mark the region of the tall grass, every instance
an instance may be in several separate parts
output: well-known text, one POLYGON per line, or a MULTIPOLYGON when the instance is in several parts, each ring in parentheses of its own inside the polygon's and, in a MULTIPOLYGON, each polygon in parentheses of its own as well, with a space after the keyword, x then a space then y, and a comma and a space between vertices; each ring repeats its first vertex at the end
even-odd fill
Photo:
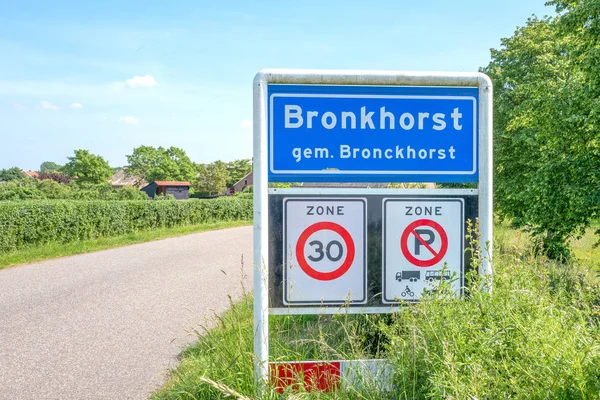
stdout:
MULTIPOLYGON (((595 276, 578 264, 558 264, 534 257, 528 236, 500 226, 495 237, 496 253, 493 263, 495 271, 493 294, 485 293, 477 276, 468 278, 468 297, 460 300, 449 296, 449 286, 442 286, 438 292, 425 298, 420 304, 401 307, 392 315, 287 316, 271 317, 271 360, 352 359, 386 357, 395 369, 393 393, 383 393, 372 383, 332 393, 267 393, 261 398, 344 399, 592 399, 600 398, 600 290, 595 276)), ((183 352, 181 366, 173 372, 167 385, 154 395, 154 399, 192 399, 257 398, 253 378, 252 299, 248 297, 232 305, 231 310, 213 321, 214 329, 198 329, 198 343, 183 352)))

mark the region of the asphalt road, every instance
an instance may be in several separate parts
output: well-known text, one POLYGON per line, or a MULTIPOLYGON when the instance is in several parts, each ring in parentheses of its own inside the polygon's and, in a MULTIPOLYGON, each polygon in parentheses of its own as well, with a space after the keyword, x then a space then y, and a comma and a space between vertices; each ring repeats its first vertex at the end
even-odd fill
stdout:
POLYGON ((242 280, 250 291, 252 278, 252 249, 251 226, 196 234, 0 270, 0 399, 145 399, 165 381, 168 369, 176 365, 182 347, 196 338, 189 333, 214 313, 220 313, 228 308, 228 295, 239 298, 242 292, 242 280), (243 274, 241 264, 242 254, 244 259, 243 274))

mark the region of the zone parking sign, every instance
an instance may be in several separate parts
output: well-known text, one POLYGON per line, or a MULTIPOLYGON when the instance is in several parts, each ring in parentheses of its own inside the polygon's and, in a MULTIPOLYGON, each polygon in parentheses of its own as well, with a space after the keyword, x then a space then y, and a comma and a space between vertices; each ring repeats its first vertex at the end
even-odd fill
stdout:
POLYGON ((397 303, 399 300, 410 301, 419 299, 424 291, 435 290, 436 285, 443 281, 449 282, 455 293, 461 293, 464 279, 464 200, 459 198, 433 198, 395 199, 383 199, 383 302, 389 304, 397 303))
POLYGON ((320 304, 341 305, 345 303, 356 304, 363 304, 367 302, 366 261, 366 199, 358 198, 347 199, 318 197, 320 198, 284 198, 283 227, 284 268, 283 273, 283 305, 309 305, 320 304))

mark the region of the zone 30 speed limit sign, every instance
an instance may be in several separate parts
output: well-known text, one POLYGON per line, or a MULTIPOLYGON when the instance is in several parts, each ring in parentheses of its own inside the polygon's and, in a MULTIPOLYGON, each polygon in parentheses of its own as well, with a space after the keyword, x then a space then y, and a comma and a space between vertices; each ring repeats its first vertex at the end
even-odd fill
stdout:
POLYGON ((283 215, 284 233, 283 241, 284 247, 284 305, 339 304, 364 304, 366 300, 366 247, 365 243, 366 215, 366 200, 359 198, 348 199, 340 198, 289 198, 284 200, 284 211, 283 215))

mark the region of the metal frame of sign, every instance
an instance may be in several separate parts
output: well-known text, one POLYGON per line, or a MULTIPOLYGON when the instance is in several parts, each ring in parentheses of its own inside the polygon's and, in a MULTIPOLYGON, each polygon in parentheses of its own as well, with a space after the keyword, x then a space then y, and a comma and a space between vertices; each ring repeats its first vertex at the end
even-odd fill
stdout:
POLYGON ((266 384, 269 378, 268 317, 269 313, 268 280, 269 251, 268 176, 269 161, 268 138, 268 84, 313 85, 429 86, 444 87, 477 87, 479 91, 478 104, 479 155, 478 162, 479 222, 481 251, 484 258, 478 271, 482 275, 492 275, 491 263, 493 218, 492 213, 492 184, 493 180, 492 159, 493 155, 492 134, 493 129, 492 116, 492 81, 483 73, 385 71, 323 70, 269 70, 260 71, 254 79, 253 102, 253 132, 254 218, 254 331, 255 379, 262 385, 266 384))

